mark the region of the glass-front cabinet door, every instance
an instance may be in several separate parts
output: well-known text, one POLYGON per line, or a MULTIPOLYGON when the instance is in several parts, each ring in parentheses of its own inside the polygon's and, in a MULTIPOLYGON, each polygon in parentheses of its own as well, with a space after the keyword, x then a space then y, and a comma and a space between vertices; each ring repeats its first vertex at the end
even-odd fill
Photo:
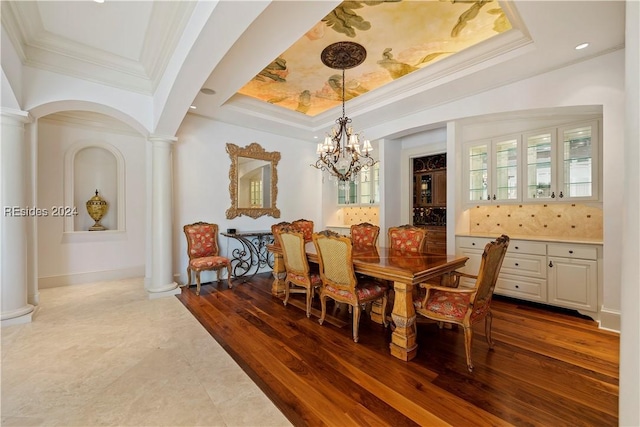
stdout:
POLYGON ((359 177, 360 182, 359 183, 359 204, 375 204, 379 203, 379 163, 366 170, 361 170, 359 177))
POLYGON ((519 199, 518 181, 519 165, 519 158, 520 136, 506 139, 494 141, 493 144, 494 149, 495 169, 494 182, 491 199, 497 201, 513 200, 514 201, 519 199))
POLYGON ((473 202, 479 202, 489 200, 488 176, 489 172, 489 152, 490 142, 474 144, 467 145, 466 156, 468 164, 467 169, 467 185, 468 183, 467 193, 468 201, 473 202))
POLYGON ((555 183, 552 178, 556 175, 556 166, 555 162, 556 158, 556 141, 555 130, 546 130, 524 135, 524 148, 525 152, 524 157, 526 172, 524 194, 524 198, 528 200, 544 200, 556 198, 557 193, 555 183))
POLYGON ((338 205, 346 205, 353 204, 357 203, 358 199, 357 187, 357 183, 353 181, 338 181, 337 185, 338 187, 338 205))
POLYGON ((558 197, 562 199, 596 199, 598 194, 597 184, 598 180, 597 150, 596 152, 598 134, 596 122, 590 122, 582 124, 558 128, 561 141, 561 168, 558 197))

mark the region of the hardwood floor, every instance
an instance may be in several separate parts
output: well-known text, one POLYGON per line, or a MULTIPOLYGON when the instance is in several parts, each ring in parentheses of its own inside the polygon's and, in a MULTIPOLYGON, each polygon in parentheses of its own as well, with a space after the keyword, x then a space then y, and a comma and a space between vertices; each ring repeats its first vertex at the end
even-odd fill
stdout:
POLYGON ((366 313, 360 318, 360 343, 352 342, 350 316, 345 307, 340 309, 331 323, 318 324, 319 304, 314 300, 315 309, 310 319, 305 317, 303 295, 292 295, 293 304, 286 306, 270 293, 272 276, 265 272, 227 289, 226 282, 203 285, 200 297, 195 295, 195 288, 183 289, 179 299, 296 426, 432 426, 447 425, 462 426, 505 425, 528 426, 614 426, 618 424, 618 385, 619 335, 598 329, 592 320, 518 303, 513 300, 497 299, 492 303, 494 351, 489 351, 485 340, 483 322, 474 327, 473 353, 474 373, 466 370, 462 329, 438 329, 437 324, 420 321, 418 328, 418 356, 408 363, 389 355, 390 330, 370 321, 366 313))

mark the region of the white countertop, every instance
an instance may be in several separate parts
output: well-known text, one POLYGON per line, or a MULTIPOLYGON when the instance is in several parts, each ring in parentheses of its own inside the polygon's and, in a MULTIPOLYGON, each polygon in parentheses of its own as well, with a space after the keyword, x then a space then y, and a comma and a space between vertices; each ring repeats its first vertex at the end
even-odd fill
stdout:
MULTIPOLYGON (((568 237, 549 236, 539 235, 534 236, 528 235, 509 235, 510 239, 515 240, 544 241, 549 242, 564 243, 587 244, 593 244, 602 245, 603 243, 602 239, 590 238, 568 237)), ((494 239, 500 236, 499 234, 483 233, 456 233, 456 236, 465 237, 472 237, 489 238, 494 239)))

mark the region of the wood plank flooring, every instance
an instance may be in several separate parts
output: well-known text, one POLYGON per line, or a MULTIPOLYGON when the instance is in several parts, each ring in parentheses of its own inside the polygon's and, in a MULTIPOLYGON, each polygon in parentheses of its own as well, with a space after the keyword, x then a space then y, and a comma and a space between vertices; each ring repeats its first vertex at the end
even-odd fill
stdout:
POLYGON ((390 330, 370 321, 366 313, 361 316, 359 344, 352 341, 350 315, 345 307, 339 306, 332 323, 318 324, 319 305, 316 297, 311 318, 305 317, 303 295, 292 295, 293 302, 285 307, 280 299, 270 295, 272 276, 264 272, 227 289, 226 282, 204 284, 200 296, 195 296, 195 288, 183 289, 179 299, 291 421, 295 426, 491 426, 504 425, 529 426, 616 426, 618 422, 618 381, 619 335, 598 329, 592 320, 505 299, 496 299, 492 305, 494 350, 489 352, 485 339, 483 322, 474 329, 473 353, 474 373, 469 373, 466 368, 462 329, 439 329, 435 323, 420 321, 418 328, 418 356, 408 363, 389 355, 390 330))

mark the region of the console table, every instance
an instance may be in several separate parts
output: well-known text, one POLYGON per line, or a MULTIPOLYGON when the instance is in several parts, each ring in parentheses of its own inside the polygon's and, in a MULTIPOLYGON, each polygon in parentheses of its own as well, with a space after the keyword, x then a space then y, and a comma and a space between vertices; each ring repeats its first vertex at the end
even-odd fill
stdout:
POLYGON ((267 246, 273 243, 273 236, 271 231, 244 231, 246 232, 226 233, 220 233, 225 237, 234 239, 240 242, 241 246, 232 250, 231 255, 232 271, 233 277, 241 277, 246 275, 253 271, 251 275, 255 274, 263 267, 268 266, 273 269, 274 261, 273 254, 267 251, 267 246))

